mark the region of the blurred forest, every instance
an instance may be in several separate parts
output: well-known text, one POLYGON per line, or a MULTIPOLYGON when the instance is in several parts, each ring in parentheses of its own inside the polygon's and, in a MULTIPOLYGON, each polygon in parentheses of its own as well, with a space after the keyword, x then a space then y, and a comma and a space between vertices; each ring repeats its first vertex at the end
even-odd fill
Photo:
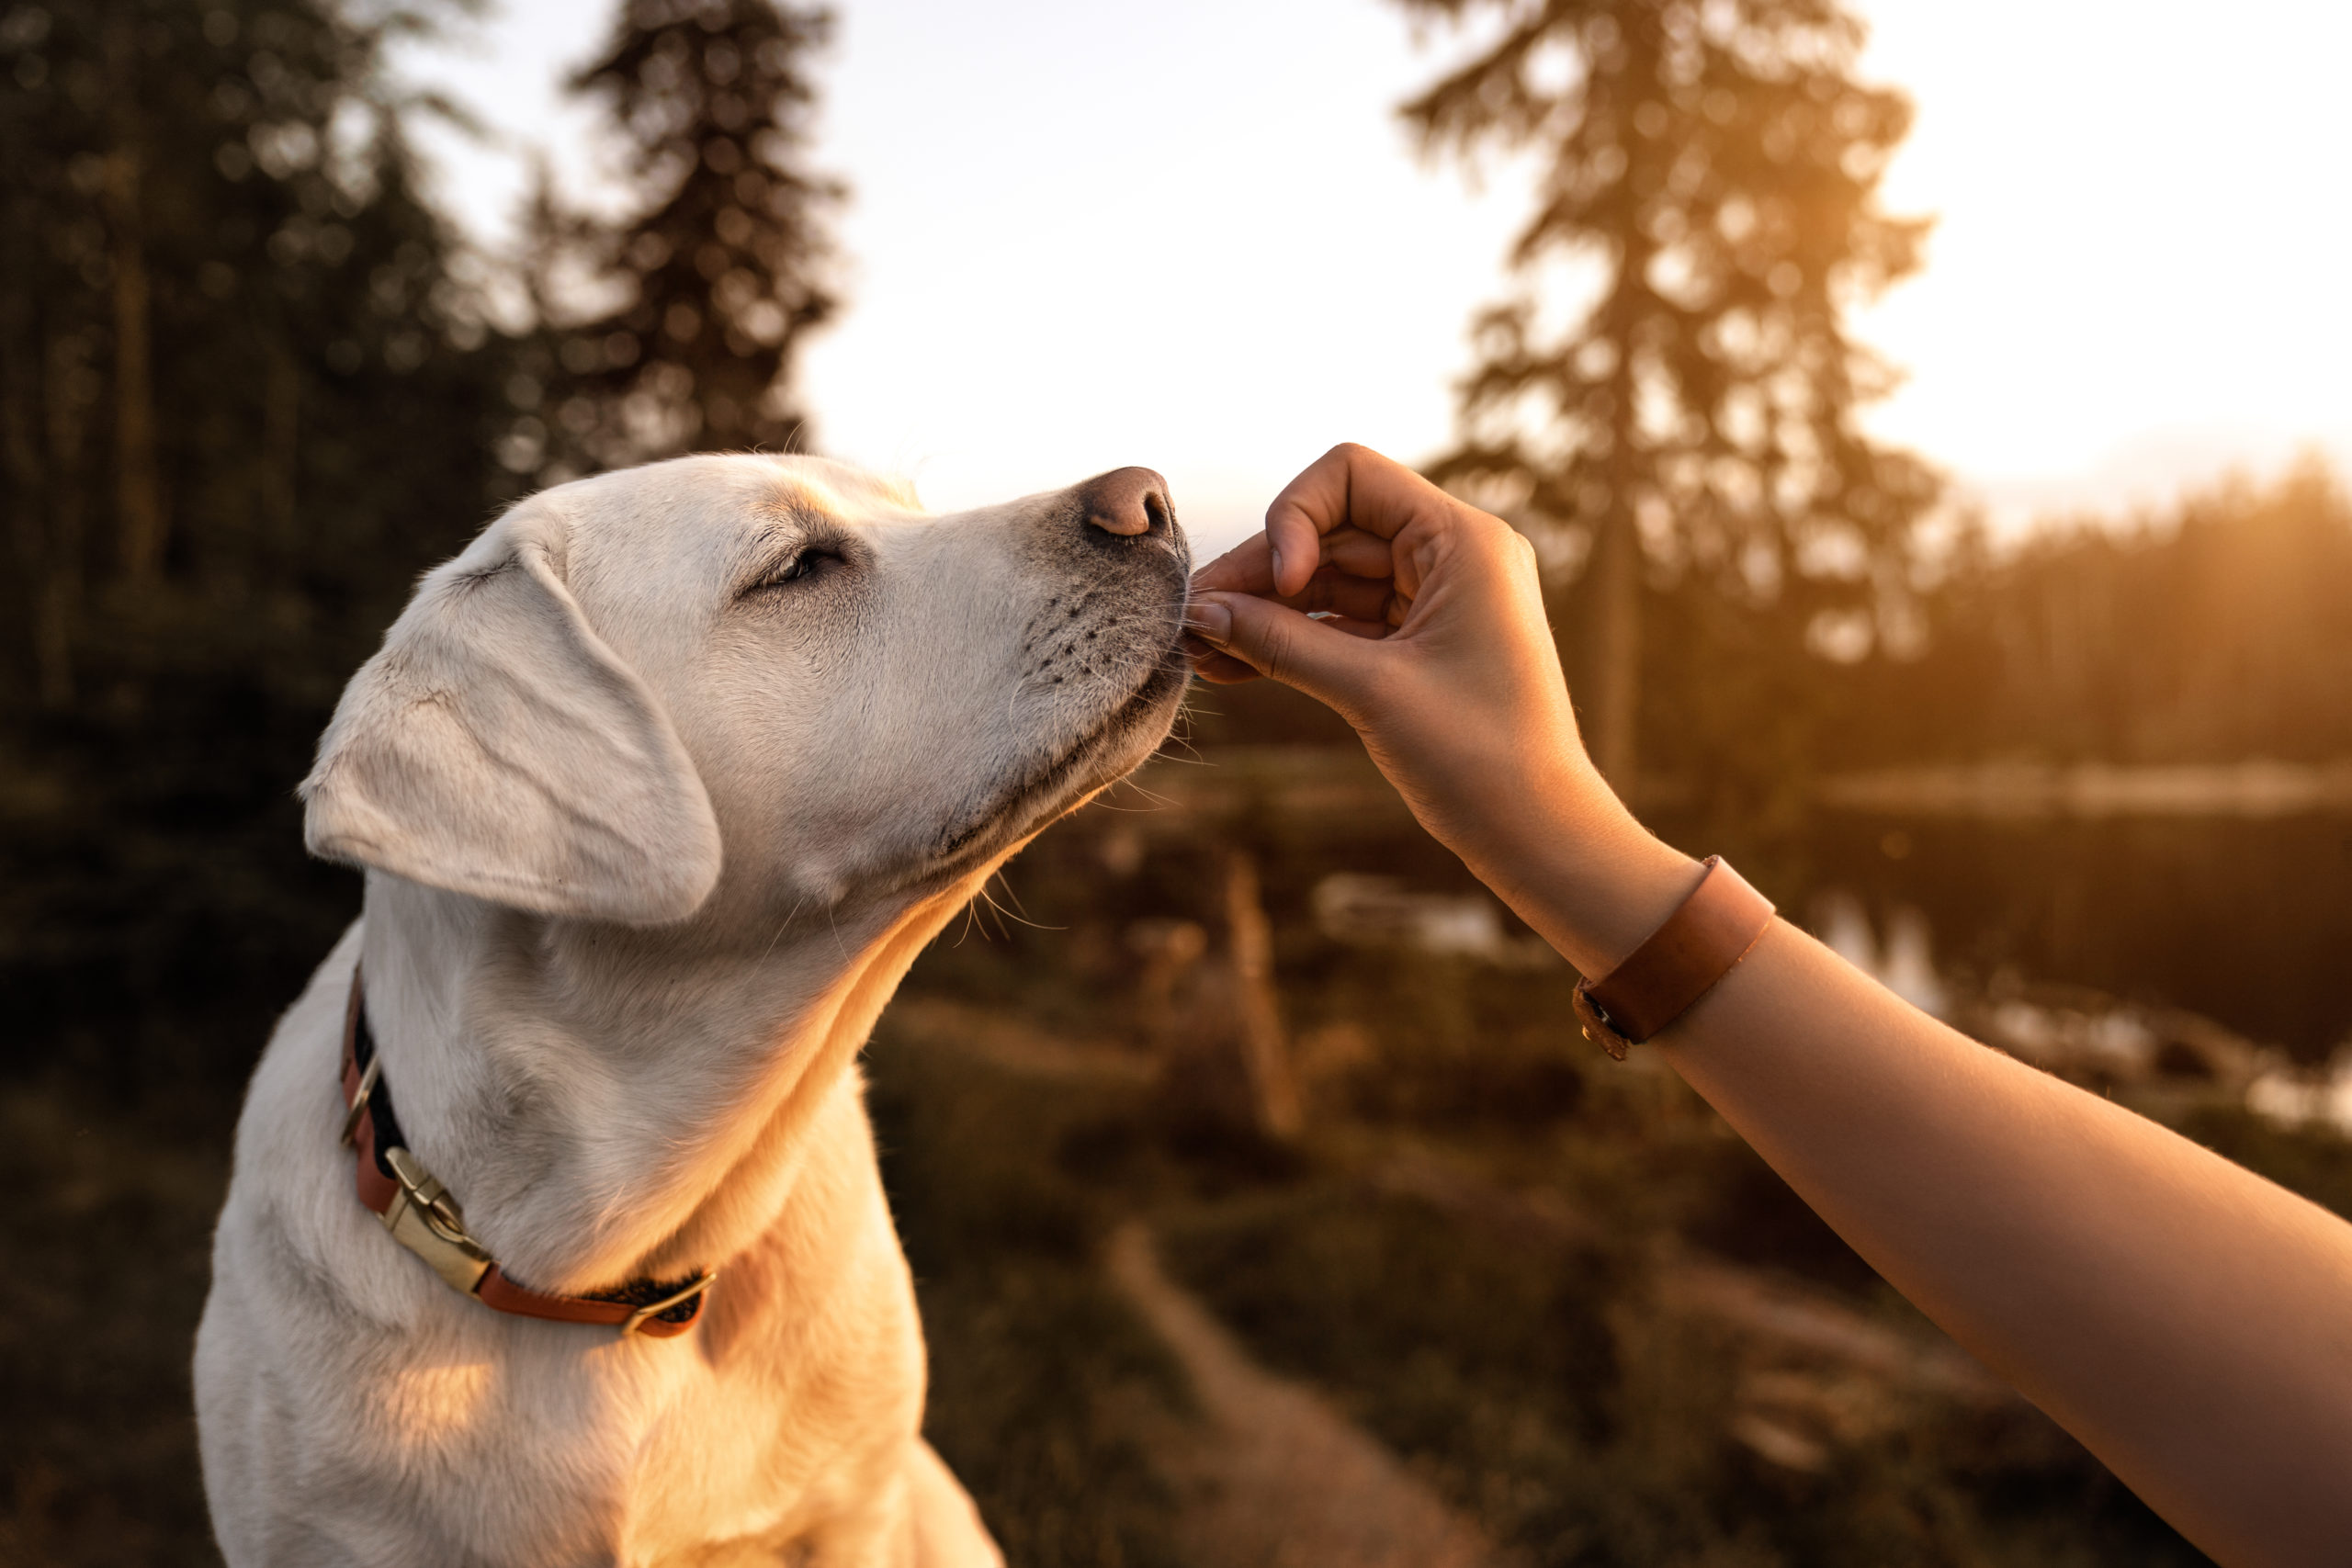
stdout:
POLYGON ((521 485, 491 457, 514 417, 504 393, 514 344, 485 321, 447 223, 420 201, 403 125, 424 107, 391 97, 379 70, 387 30, 419 19, 400 14, 370 23, 319 6, 69 5, 14 7, 0 23, 0 122, 6 125, 0 393, 15 598, 5 654, 6 951, 16 1066, 68 1070, 119 1095, 175 1092, 239 1077, 248 1050, 215 1051, 267 1014, 250 1000, 294 982, 319 931, 352 905, 347 879, 304 863, 289 789, 346 672, 372 649, 418 568, 452 550, 521 485))
MULTIPOLYGON (((290 791, 344 678, 372 648, 414 578, 530 486, 674 450, 798 439, 789 369, 793 345, 833 311, 827 212, 842 187, 808 164, 808 59, 830 26, 822 11, 650 0, 626 7, 608 50, 574 85, 606 105, 648 197, 635 220, 598 226, 542 193, 524 269, 474 250, 421 199, 405 126, 451 107, 387 79, 386 39, 437 22, 430 8, 151 2, 15 6, 0 21, 0 112, 12 154, 0 176, 0 427, 14 585, 0 667, 0 836, 11 868, 0 903, 13 1070, 61 1067, 119 1096, 239 1084, 259 1030, 353 899, 348 876, 304 861, 290 791), (493 301, 519 271, 535 310, 512 320, 493 301)), ((2001 759, 2141 762, 2343 757, 2352 739, 2352 503, 2315 458, 2270 484, 2234 479, 2143 518, 2062 520, 2006 548, 1977 526, 1896 532, 1892 561, 1861 557, 1828 600, 1777 570, 1724 573, 1737 537, 1652 551, 1638 571, 1641 794, 1738 837, 1802 832, 1816 784, 1837 769, 2001 759)), ((1544 539, 1563 629, 1595 622, 1594 528, 1536 510, 1525 521, 1544 539)), ((1224 724, 1235 742, 1345 732, 1235 713, 1224 724)))
MULTIPOLYGON (((2224 764, 2256 758, 2318 765, 2352 754, 2352 498, 2313 455, 2267 482, 2236 476, 2138 516, 2052 518, 2015 542, 1997 546, 1971 515, 1909 550, 1901 572, 1854 606, 1822 608, 1782 598, 1725 593, 1702 579, 1655 567, 1644 588, 1642 786, 1636 795, 1704 835, 1804 837, 1825 782, 1845 772, 1949 764, 2224 764)), ((1578 576, 1555 587, 1555 626, 1577 627, 1593 588, 1578 576)))
MULTIPOLYGON (((840 309, 830 222, 847 186, 818 164, 808 131, 830 13, 766 0, 627 0, 573 89, 602 107, 640 200, 617 220, 584 215, 541 182, 521 257, 486 254, 425 200, 409 129, 460 111, 388 70, 388 46, 458 16, 463 0, 0 0, 0 487, 14 563, 0 626, 0 1138, 17 1205, 0 1322, 0 1399, 13 1411, 0 1563, 203 1561, 184 1369, 236 1099, 274 1017, 358 907, 356 877, 305 860, 293 791, 339 691, 425 570, 530 488, 689 448, 809 446, 795 350, 840 309)), ((2160 1562, 2197 1559, 2060 1433, 1963 1366, 1698 1104, 1657 1074, 1605 1074, 1567 1045, 1566 972, 1410 823, 1330 716, 1277 690, 1196 694, 1176 752, 1030 851, 1007 878, 1028 924, 987 920, 923 959, 873 1054, 876 1117, 935 1351, 933 1432, 1021 1563, 1243 1561, 1182 1524, 1218 1407, 1148 1329, 1140 1290, 1192 1290, 1266 1367, 1315 1386, 1489 1541, 1543 1562, 2160 1562)), ((1408 112, 1434 146, 1532 141, 1558 176, 1522 247, 1645 244, 1578 336, 1544 340, 1509 305, 1481 321, 1461 446, 1434 468, 1535 536, 1574 680, 1612 692, 1617 774, 1677 841, 1736 854, 1788 910, 1906 866, 1967 883, 1991 856, 1917 824, 1837 815, 1840 781, 1962 765, 2345 764, 2352 743, 2352 500, 2315 458, 2272 480, 2230 479, 2142 516, 2066 518, 2003 542, 1955 506, 1924 462, 1861 440, 1852 420, 1882 372, 1841 331, 1838 303, 1917 265, 1917 228, 1871 205, 1908 106, 1852 78, 1855 25, 1826 3, 1611 0, 1450 74, 1408 112), (1576 53, 1607 93, 1574 103, 1514 74, 1544 48, 1576 53), (1681 414, 1636 413, 1633 379, 1673 375, 1681 414)), ((2264 1014, 2215 1025, 2144 972, 2006 974, 2007 949, 1950 984, 1963 1027, 2149 1111, 2345 1213, 2352 1164, 2334 1133, 2245 1109, 2279 1077, 2264 1014), (2143 998, 2033 990, 2071 979, 2143 998)), ((2309 1008, 2302 1055, 2324 1055, 2336 1014, 2309 1008)), ((2309 997, 2322 955, 2267 986, 2309 997)))
POLYGON ((2147 516, 2052 520, 2013 549, 1996 554, 1978 532, 1963 535, 1932 568, 1930 585, 1901 606, 1877 653, 1845 665, 1838 712, 1820 748, 1825 766, 2009 757, 2154 764, 2268 758, 2311 762, 2352 756, 2352 503, 2340 481, 2314 454, 2267 484, 2234 478, 2147 516))
POLYGON ((1893 384, 1888 367, 1845 330, 1845 311, 1917 269, 1927 222, 1888 215, 1877 203, 1882 175, 1911 123, 1907 96, 1857 78, 1861 25, 1840 6, 1796 0, 1649 0, 1572 6, 1521 6, 1507 0, 1407 0, 1409 14, 1492 24, 1491 35, 1401 111, 1422 144, 1471 164, 1491 149, 1531 155, 1544 167, 1536 201, 1510 254, 1521 292, 1476 317, 1471 335, 1478 361, 1461 386, 1458 442, 1431 466, 1432 476, 1508 513, 1582 583, 1570 653, 1589 749, 1621 795, 1641 790, 1646 575, 1668 569, 1713 598, 1767 602, 1774 612, 1750 632, 1803 626, 1865 603, 1899 570, 1941 480, 1924 462, 1868 437, 1855 415, 1893 384), (1600 285, 1565 333, 1544 325, 1559 262, 1598 264, 1600 285))
POLYGON ((0 16, 0 429, 15 563, 0 672, 0 963, 10 996, 9 1070, 66 1073, 119 1099, 235 1092, 267 1020, 357 902, 350 876, 305 861, 292 791, 345 678, 373 649, 415 579, 526 490, 598 467, 704 446, 786 441, 799 425, 785 393, 795 335, 829 311, 822 208, 836 187, 801 166, 806 65, 829 24, 820 10, 647 0, 621 12, 607 52, 575 86, 605 102, 647 196, 640 216, 603 225, 538 204, 526 314, 499 305, 517 269, 470 246, 421 199, 407 126, 455 108, 390 78, 386 44, 447 19, 429 6, 67 0, 0 16))

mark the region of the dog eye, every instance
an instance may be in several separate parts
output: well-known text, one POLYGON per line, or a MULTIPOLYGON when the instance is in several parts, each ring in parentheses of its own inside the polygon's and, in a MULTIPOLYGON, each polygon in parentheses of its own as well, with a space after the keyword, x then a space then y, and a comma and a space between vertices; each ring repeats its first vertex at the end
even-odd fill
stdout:
POLYGON ((812 547, 797 554, 780 569, 755 585, 756 590, 778 587, 808 579, 840 564, 842 558, 836 551, 823 547, 812 547))

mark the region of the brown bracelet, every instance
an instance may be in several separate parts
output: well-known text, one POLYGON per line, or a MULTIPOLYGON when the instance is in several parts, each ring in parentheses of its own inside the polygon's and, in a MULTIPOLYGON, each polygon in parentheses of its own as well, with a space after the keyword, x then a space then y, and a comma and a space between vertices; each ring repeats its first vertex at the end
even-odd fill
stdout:
POLYGON ((1718 856, 1711 856, 1698 886, 1651 936, 1602 979, 1579 981, 1572 1003, 1586 1037, 1601 1045, 1613 1059, 1624 1060, 1629 1044, 1645 1042, 1677 1021, 1742 959, 1769 929, 1776 909, 1718 856))

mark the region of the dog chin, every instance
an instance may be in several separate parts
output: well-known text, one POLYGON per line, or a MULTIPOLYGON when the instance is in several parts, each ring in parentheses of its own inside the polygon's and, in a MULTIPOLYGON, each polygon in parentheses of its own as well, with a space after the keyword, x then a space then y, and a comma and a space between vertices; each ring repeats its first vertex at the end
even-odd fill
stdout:
POLYGON ((1187 682, 1189 671, 1172 651, 1115 710, 1057 757, 1005 788, 993 803, 942 839, 920 880, 938 886, 953 882, 1031 836, 1142 764, 1166 738, 1187 682))

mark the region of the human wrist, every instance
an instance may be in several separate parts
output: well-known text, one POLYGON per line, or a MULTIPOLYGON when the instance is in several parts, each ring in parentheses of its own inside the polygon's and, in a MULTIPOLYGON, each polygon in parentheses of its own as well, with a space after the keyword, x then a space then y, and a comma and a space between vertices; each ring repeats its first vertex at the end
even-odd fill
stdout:
POLYGON ((1471 870, 1585 976, 1604 976, 1653 932, 1688 896, 1702 874, 1697 862, 1651 834, 1594 774, 1589 781, 1567 777, 1532 793, 1521 809, 1501 814, 1499 829, 1463 854, 1471 870))

